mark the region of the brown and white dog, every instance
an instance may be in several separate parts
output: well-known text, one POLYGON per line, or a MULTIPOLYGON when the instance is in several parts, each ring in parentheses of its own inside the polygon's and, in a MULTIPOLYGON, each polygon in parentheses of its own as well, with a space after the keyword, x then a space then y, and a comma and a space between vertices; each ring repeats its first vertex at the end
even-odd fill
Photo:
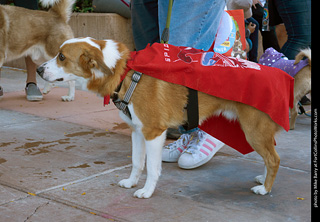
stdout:
MULTIPOLYGON (((52 6, 49 11, 31 10, 19 7, 4 5, 0 5, 0 70, 4 63, 16 59, 27 56, 30 56, 33 62, 39 65, 46 61, 51 59, 58 53, 59 47, 62 43, 71 38, 73 38, 73 33, 70 26, 67 24, 72 12, 72 7, 75 1, 76 0, 40 0, 43 6, 47 7, 52 6)), ((69 81, 69 92, 67 96, 62 96, 62 100, 66 101, 70 101, 74 100, 75 88, 75 81, 69 81)), ((52 87, 47 82, 42 93, 48 93, 52 87)))
MULTIPOLYGON (((120 116, 132 127, 132 159, 133 165, 130 177, 119 182, 120 187, 131 188, 136 186, 145 165, 145 160, 147 156, 147 179, 144 187, 136 191, 133 195, 139 198, 148 198, 152 195, 161 172, 162 150, 166 137, 167 128, 182 125, 186 120, 186 114, 183 110, 187 102, 188 89, 186 87, 162 81, 143 74, 128 104, 132 119, 120 112, 120 116)), ((125 45, 112 40, 97 40, 90 38, 75 38, 63 43, 56 57, 37 68, 38 74, 48 81, 68 81, 81 77, 87 80, 87 89, 103 96, 113 94, 119 84, 126 67, 126 63, 129 56, 129 51, 125 45)), ((280 159, 274 147, 274 135, 281 127, 277 124, 266 114, 248 105, 223 99, 199 92, 199 117, 201 122, 210 116, 226 112, 226 116, 232 119, 237 118, 245 134, 248 143, 263 157, 267 170, 264 175, 256 176, 256 181, 261 184, 252 188, 253 193, 264 195, 270 192, 280 164, 280 159)), ((123 81, 118 96, 122 100, 130 84, 134 70, 130 70, 123 81)))

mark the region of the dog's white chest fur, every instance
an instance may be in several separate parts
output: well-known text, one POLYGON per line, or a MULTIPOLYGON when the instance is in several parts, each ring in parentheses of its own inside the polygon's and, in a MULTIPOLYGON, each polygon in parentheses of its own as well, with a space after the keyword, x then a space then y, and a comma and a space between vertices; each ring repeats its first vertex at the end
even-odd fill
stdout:
POLYGON ((141 131, 143 126, 142 122, 140 120, 136 115, 134 111, 133 105, 131 102, 128 106, 129 112, 130 110, 131 118, 131 119, 127 116, 121 111, 119 113, 120 117, 132 128, 135 130, 139 130, 141 131))

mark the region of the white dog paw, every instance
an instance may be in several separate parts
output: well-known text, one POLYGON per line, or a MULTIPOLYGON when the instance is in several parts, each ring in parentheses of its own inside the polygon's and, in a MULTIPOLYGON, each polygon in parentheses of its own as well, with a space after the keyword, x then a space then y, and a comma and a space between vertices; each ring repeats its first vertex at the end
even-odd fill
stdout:
POLYGON ((255 177, 255 182, 259 183, 260 184, 264 184, 265 180, 265 176, 264 175, 260 175, 255 177))
POLYGON ((144 198, 146 199, 151 197, 153 193, 153 190, 150 190, 143 188, 138 190, 134 193, 134 197, 140 198, 144 198))
POLYGON ((43 94, 48 94, 51 90, 53 88, 54 84, 46 82, 45 81, 44 89, 42 91, 43 94))
POLYGON ((258 186, 252 187, 251 190, 256 194, 264 195, 268 194, 268 190, 267 192, 264 185, 260 185, 258 186))
POLYGON ((125 179, 121 180, 118 184, 120 187, 127 188, 131 188, 136 186, 136 183, 135 183, 129 179, 125 179))
POLYGON ((67 101, 67 102, 75 100, 74 99, 74 97, 72 96, 63 96, 61 97, 62 101, 67 101))
POLYGON ((43 94, 48 94, 50 92, 51 88, 50 86, 48 87, 44 87, 44 89, 42 91, 43 94))
POLYGON ((42 92, 43 94, 47 94, 51 91, 49 90, 43 89, 42 92))

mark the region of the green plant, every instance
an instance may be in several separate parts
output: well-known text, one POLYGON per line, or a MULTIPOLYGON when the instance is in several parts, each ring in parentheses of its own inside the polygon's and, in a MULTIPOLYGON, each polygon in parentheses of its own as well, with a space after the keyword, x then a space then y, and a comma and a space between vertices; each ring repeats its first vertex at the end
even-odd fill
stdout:
POLYGON ((93 7, 92 2, 92 0, 76 0, 76 2, 74 6, 73 12, 83 12, 81 13, 93 12, 94 5, 93 7))

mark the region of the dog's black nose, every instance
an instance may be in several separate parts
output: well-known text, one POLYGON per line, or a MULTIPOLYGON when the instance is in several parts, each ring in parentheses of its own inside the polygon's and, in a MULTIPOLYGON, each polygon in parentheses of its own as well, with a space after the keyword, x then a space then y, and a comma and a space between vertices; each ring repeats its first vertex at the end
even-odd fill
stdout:
POLYGON ((41 67, 38 67, 36 71, 37 71, 38 75, 39 74, 42 78, 44 73, 45 68, 43 66, 39 66, 41 67))

